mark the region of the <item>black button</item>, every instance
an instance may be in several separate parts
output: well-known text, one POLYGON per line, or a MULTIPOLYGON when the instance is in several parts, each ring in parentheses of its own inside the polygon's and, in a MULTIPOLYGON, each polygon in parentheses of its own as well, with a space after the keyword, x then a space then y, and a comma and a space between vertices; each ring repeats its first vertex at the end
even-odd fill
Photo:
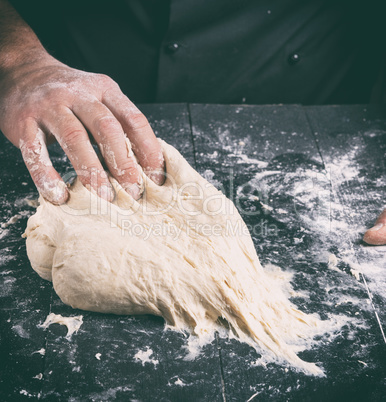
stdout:
POLYGON ((172 43, 170 43, 166 45, 165 50, 169 53, 171 54, 177 52, 179 50, 180 46, 178 43, 174 42, 172 43))
POLYGON ((300 58, 299 54, 295 53, 294 53, 288 57, 288 63, 291 65, 297 64, 300 60, 300 58))

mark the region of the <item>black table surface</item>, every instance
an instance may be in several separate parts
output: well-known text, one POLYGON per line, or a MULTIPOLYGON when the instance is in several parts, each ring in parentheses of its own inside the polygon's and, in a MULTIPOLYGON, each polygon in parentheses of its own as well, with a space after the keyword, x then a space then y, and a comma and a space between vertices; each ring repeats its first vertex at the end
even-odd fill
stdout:
MULTIPOLYGON (((292 285, 294 289, 291 300, 301 310, 311 313, 316 312, 324 319, 334 314, 348 319, 337 333, 324 336, 312 349, 298 354, 305 360, 316 362, 324 368, 327 377, 312 377, 275 364, 255 365, 258 355, 254 349, 233 339, 218 337, 193 359, 187 359, 187 336, 165 329, 163 319, 151 316, 114 316, 74 310, 62 303, 53 290, 51 283, 43 280, 30 267, 22 234, 28 217, 35 212, 26 199, 37 199, 37 193, 17 149, 1 138, 0 206, 2 222, 0 256, 0 312, 1 316, 0 401, 9 401, 29 399, 83 401, 253 401, 268 400, 325 401, 330 400, 371 401, 386 400, 386 341, 384 331, 386 320, 386 246, 374 247, 365 245, 361 239, 366 227, 370 227, 384 206, 385 188, 386 112, 378 105, 323 106, 275 105, 262 106, 181 104, 141 105, 157 135, 176 147, 197 170, 235 202, 251 231, 256 249, 263 265, 273 263, 293 273, 292 285), (67 316, 82 314, 84 322, 77 334, 66 340, 66 327, 55 324, 44 330, 38 327, 50 312, 67 316), (148 362, 134 358, 140 350, 150 355, 148 362)), ((70 163, 55 144, 49 151, 55 166, 62 175, 71 170, 70 163)))

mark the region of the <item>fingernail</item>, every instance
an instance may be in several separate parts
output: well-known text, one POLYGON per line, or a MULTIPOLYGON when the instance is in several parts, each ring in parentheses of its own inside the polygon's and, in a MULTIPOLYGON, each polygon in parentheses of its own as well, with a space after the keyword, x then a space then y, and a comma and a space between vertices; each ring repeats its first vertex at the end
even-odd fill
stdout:
POLYGON ((111 187, 106 185, 101 185, 98 189, 97 193, 99 197, 104 199, 110 202, 114 199, 114 193, 111 187))
POLYGON ((142 191, 139 185, 135 183, 131 184, 128 184, 124 186, 125 191, 129 193, 135 200, 137 200, 141 197, 142 191))
POLYGON ((68 190, 66 185, 63 181, 59 180, 58 181, 51 183, 53 182, 46 182, 43 184, 42 193, 43 197, 52 203, 56 205, 60 205, 66 202, 68 198, 68 190))
POLYGON ((155 170, 151 172, 150 172, 148 176, 154 183, 160 186, 164 183, 165 179, 165 174, 163 170, 155 170))
POLYGON ((381 229, 384 225, 383 223, 380 223, 371 228, 369 230, 373 231, 377 231, 381 229))

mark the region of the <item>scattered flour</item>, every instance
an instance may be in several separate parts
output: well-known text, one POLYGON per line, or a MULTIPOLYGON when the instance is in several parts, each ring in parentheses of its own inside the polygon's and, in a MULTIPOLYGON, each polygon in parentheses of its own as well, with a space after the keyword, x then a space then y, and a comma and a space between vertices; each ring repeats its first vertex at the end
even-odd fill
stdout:
POLYGON ((138 350, 138 352, 134 355, 134 359, 137 361, 141 362, 144 367, 145 363, 150 363, 154 365, 155 367, 159 364, 159 360, 151 358, 151 357, 153 354, 153 350, 148 347, 147 348, 146 350, 138 350))
POLYGON ((177 376, 171 378, 167 385, 170 386, 176 385, 182 387, 187 385, 184 381, 177 376))
MULTIPOLYGON (((298 219, 305 230, 305 232, 313 238, 313 242, 310 246, 310 251, 316 256, 325 251, 329 256, 325 261, 330 269, 346 272, 360 281, 360 273, 364 274, 371 291, 379 295, 386 295, 386 246, 369 247, 361 243, 361 239, 364 233, 381 211, 382 207, 375 208, 368 200, 383 202, 386 186, 386 180, 380 179, 374 179, 373 186, 366 178, 366 194, 363 193, 361 172, 356 161, 358 150, 358 146, 354 144, 347 152, 335 157, 330 161, 326 161, 326 170, 316 170, 312 167, 308 168, 299 167, 292 171, 287 172, 272 170, 257 173, 248 183, 241 186, 237 189, 237 194, 250 198, 258 192, 264 200, 264 208, 268 203, 270 214, 280 221, 285 223, 291 227, 298 225, 298 219), (346 199, 345 187, 350 180, 349 194, 346 199), (289 213, 284 215, 275 205, 279 205, 289 213), (335 250, 332 255, 330 250, 335 250), (348 199, 353 206, 351 208, 348 199)), ((301 242, 301 238, 294 238, 295 243, 301 242)))
POLYGON ((21 324, 17 324, 12 326, 12 329, 19 337, 27 339, 30 338, 30 334, 25 330, 21 324))
POLYGON ((46 352, 45 348, 41 348, 41 349, 34 352, 31 354, 42 354, 40 355, 44 356, 46 352))
MULTIPOLYGON (((117 386, 119 387, 109 388, 102 391, 102 392, 90 394, 88 399, 92 401, 112 401, 117 400, 117 394, 120 393, 132 392, 133 388, 130 386, 117 386)), ((126 398, 123 400, 129 400, 134 401, 133 399, 126 398)), ((118 398, 119 399, 121 400, 121 398, 118 398)))

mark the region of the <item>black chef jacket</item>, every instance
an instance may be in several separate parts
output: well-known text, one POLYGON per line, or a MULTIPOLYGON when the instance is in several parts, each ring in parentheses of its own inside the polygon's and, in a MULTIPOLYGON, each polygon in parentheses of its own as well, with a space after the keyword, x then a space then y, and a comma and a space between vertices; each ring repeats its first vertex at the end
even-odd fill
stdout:
POLYGON ((343 0, 112 0, 70 0, 59 2, 44 0, 13 0, 13 4, 35 31, 48 50, 65 63, 83 70, 108 74, 120 84, 122 90, 135 102, 188 102, 264 104, 279 103, 321 104, 328 103, 365 103, 370 101, 371 92, 377 80, 381 80, 385 53, 384 14, 381 8, 382 0, 353 1, 343 0))

